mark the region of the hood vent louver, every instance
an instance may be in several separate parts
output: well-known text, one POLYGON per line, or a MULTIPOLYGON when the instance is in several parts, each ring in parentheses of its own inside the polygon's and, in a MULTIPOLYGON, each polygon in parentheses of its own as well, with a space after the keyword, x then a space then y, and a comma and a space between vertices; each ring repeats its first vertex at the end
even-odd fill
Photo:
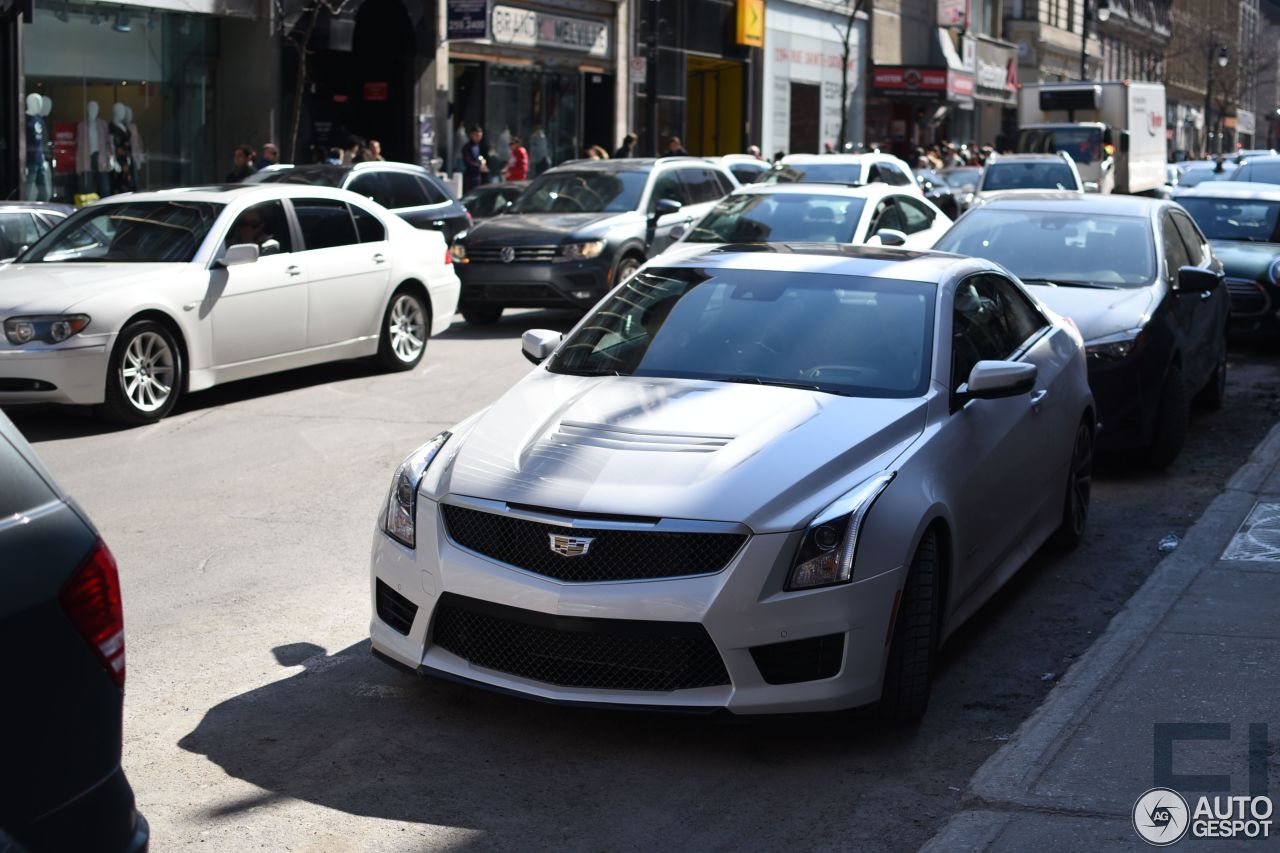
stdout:
POLYGON ((642 451, 698 453, 711 453, 725 446, 737 436, 701 433, 680 433, 643 430, 593 423, 566 421, 561 422, 556 430, 547 437, 547 441, 562 444, 603 448, 642 451))

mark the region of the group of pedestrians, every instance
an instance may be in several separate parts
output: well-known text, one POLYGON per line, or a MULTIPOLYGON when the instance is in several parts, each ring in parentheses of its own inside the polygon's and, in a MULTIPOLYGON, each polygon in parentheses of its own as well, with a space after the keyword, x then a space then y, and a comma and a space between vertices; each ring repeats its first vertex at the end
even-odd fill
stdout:
POLYGON ((993 152, 992 146, 979 146, 975 143, 957 145, 949 142, 943 142, 927 147, 916 147, 913 168, 922 169, 932 169, 953 168, 967 166, 983 166, 993 152))
MULTIPOLYGON (((345 147, 328 147, 316 144, 310 148, 310 164, 351 165, 360 162, 384 160, 380 140, 350 137, 345 147)), ((240 183, 254 174, 280 162, 279 146, 272 142, 265 142, 260 153, 246 143, 235 147, 232 156, 233 167, 225 179, 225 183, 240 183)))
POLYGON ((482 184, 494 179, 496 170, 497 177, 505 181, 520 181, 528 179, 530 168, 530 155, 519 135, 510 135, 506 145, 508 153, 505 164, 497 171, 490 163, 493 154, 483 148, 484 131, 479 125, 475 125, 470 129, 467 142, 461 147, 462 183, 463 194, 468 193, 482 184))

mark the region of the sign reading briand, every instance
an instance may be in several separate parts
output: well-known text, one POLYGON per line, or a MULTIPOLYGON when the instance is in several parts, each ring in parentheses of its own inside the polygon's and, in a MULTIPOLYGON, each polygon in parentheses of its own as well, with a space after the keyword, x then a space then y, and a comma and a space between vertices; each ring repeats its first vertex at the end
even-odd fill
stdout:
POLYGON ((609 26, 607 22, 552 14, 514 6, 494 5, 491 15, 491 39, 497 43, 532 48, 549 48, 579 52, 598 57, 610 56, 609 26))

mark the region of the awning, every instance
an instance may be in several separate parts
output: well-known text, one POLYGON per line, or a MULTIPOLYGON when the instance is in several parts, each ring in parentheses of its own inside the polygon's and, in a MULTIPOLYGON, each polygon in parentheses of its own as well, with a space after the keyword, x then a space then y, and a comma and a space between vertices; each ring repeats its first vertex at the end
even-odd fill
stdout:
POLYGON ((947 72, 947 99, 965 109, 972 109, 974 98, 974 75, 965 65, 955 48, 948 30, 940 27, 935 27, 935 41, 940 59, 947 72))

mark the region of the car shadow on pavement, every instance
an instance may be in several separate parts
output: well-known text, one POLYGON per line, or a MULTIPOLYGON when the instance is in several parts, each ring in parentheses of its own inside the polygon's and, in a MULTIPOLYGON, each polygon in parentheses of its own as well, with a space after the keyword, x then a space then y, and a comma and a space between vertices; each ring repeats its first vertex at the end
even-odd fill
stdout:
MULTIPOLYGON (((788 803, 794 796, 805 801, 806 776, 856 750, 861 764, 873 767, 906 760, 917 734, 889 728, 850 713, 759 718, 729 718, 584 709, 550 705, 404 673, 372 657, 367 640, 330 655, 308 642, 273 649, 282 666, 304 666, 301 672, 219 703, 178 746, 207 758, 232 776, 265 790, 249 799, 211 806, 202 817, 214 820, 285 796, 357 815, 483 831, 498 846, 523 846, 531 837, 548 846, 568 833, 627 839, 621 846, 650 848, 667 839, 696 837, 700 830, 687 822, 720 798, 726 811, 743 806, 733 790, 750 788, 751 809, 802 826, 813 817, 809 807, 788 803)), ((733 819, 744 837, 708 836, 708 847, 750 847, 752 820, 733 819)), ((849 766, 847 774, 867 772, 849 766)))
POLYGON ((566 333, 583 317, 583 312, 572 310, 545 309, 541 310, 508 310, 495 324, 475 325, 467 323, 460 315, 456 316, 451 327, 435 337, 441 339, 474 340, 519 339, 525 330, 540 328, 566 333))

